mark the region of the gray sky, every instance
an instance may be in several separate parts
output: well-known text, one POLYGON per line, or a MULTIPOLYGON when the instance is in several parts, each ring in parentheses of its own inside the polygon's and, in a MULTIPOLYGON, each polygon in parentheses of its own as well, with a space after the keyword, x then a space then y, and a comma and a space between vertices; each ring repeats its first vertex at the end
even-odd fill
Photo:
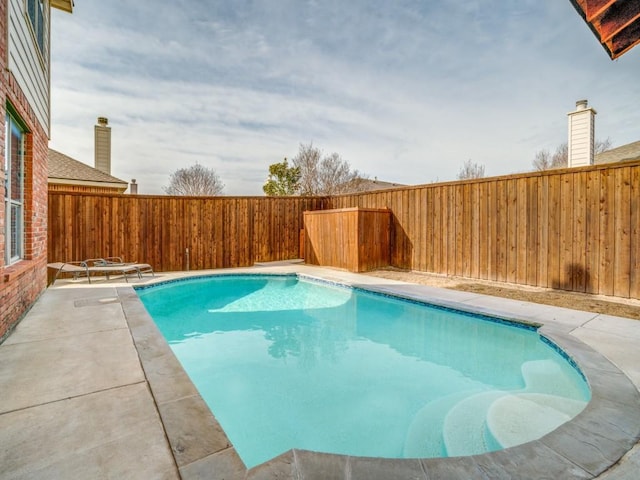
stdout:
POLYGON ((270 164, 295 156, 301 143, 312 143, 328 154, 336 151, 356 169, 380 180, 409 184, 453 180, 466 159, 484 165, 487 176, 529 171, 536 151, 546 148, 552 151, 567 138, 567 113, 575 108, 575 100, 586 98, 596 110, 596 139, 610 138, 614 147, 640 139, 640 46, 612 62, 568 0, 351 0, 158 0, 151 2, 115 0, 76 0, 72 16, 55 10, 52 19, 52 117, 51 147, 86 163, 93 164, 93 127, 98 116, 107 116, 112 130, 112 174, 124 180, 137 179, 140 194, 162 193, 172 171, 198 163, 215 169, 225 184, 225 195, 260 195, 270 164))

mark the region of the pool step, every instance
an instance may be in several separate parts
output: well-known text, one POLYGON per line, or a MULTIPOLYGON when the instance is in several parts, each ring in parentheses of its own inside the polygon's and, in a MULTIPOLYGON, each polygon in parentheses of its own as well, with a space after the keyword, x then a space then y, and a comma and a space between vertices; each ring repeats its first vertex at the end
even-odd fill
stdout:
POLYGON ((442 434, 447 456, 462 456, 478 454, 493 450, 500 445, 494 445, 492 439, 486 439, 486 425, 487 413, 495 402, 509 393, 497 390, 493 390, 473 395, 455 404, 449 411, 444 419, 442 434))
POLYGON ((427 404, 418 411, 413 418, 408 430, 404 445, 403 454, 404 458, 433 458, 446 456, 446 451, 444 447, 444 440, 442 434, 442 425, 444 419, 451 407, 475 392, 464 391, 446 396, 427 404))
POLYGON ((526 387, 523 392, 532 392, 549 394, 554 395, 560 394, 569 398, 580 398, 581 393, 578 389, 579 387, 569 382, 564 382, 562 375, 560 375, 561 366, 550 360, 534 360, 523 363, 521 370, 525 383, 526 387))
POLYGON ((488 431, 497 442, 505 448, 521 444, 527 441, 539 438, 555 429, 578 414, 586 406, 586 402, 574 400, 554 395, 535 393, 520 393, 522 394, 507 395, 496 400, 487 411, 486 424, 488 431))
POLYGON ((521 368, 526 388, 516 391, 504 391, 500 390, 459 392, 427 404, 416 413, 408 429, 403 452, 406 458, 430 458, 442 456, 463 456, 483 453, 520 444, 540 437, 553 430, 576 415, 586 406, 585 402, 555 395, 550 392, 561 392, 570 397, 576 393, 574 387, 565 385, 556 375, 560 367, 551 360, 535 360, 524 363, 521 368), (530 393, 535 391, 543 393, 530 393))

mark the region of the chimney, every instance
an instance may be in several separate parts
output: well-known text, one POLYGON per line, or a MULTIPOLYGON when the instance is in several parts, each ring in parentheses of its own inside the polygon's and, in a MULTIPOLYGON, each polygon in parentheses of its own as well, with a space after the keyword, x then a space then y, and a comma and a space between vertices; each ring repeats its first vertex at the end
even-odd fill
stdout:
POLYGON ((98 124, 94 126, 95 138, 95 168, 107 174, 111 174, 111 129, 108 125, 108 119, 105 117, 98 117, 97 122, 98 124))
POLYGON ((588 100, 580 100, 576 102, 576 111, 568 113, 568 167, 574 167, 592 165, 594 164, 594 137, 595 119, 596 111, 592 108, 588 106, 588 100))
POLYGON ((136 179, 131 179, 130 188, 130 194, 132 195, 136 195, 138 192, 138 184, 136 183, 136 179))

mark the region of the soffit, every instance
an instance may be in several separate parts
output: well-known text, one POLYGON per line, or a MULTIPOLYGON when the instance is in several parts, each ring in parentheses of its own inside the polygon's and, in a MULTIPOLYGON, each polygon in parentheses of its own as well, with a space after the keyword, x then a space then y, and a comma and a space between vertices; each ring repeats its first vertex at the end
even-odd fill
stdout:
POLYGON ((51 0, 50 3, 51 7, 71 13, 73 12, 74 3, 73 0, 51 0))
POLYGON ((573 5, 606 50, 611 59, 615 59, 640 43, 640 1, 636 0, 570 0, 573 5))

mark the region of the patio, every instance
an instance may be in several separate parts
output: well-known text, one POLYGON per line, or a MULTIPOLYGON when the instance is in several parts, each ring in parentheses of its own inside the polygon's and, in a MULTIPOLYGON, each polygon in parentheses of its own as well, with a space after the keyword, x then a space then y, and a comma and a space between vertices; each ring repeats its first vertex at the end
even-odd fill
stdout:
POLYGON ((594 390, 593 401, 584 413, 542 439, 501 452, 453 459, 403 460, 364 459, 293 450, 248 472, 144 310, 131 287, 188 275, 184 273, 160 273, 156 278, 130 279, 130 285, 116 279, 94 282, 62 280, 45 292, 0 348, 0 387, 4 393, 0 399, 0 449, 1 478, 227 478, 447 478, 578 478, 633 479, 640 467, 640 403, 638 393, 640 385, 640 322, 609 316, 394 281, 329 269, 282 262, 245 269, 227 269, 223 272, 281 273, 298 272, 354 285, 368 285, 373 288, 452 307, 543 323, 545 332, 573 356, 584 370, 594 390), (616 464, 619 457, 635 443, 635 447, 616 464))

